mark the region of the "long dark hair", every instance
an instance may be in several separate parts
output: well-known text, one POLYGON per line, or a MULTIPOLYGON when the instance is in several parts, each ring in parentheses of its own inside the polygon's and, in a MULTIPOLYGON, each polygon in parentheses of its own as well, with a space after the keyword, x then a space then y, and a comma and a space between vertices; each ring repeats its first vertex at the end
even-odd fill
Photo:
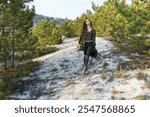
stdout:
POLYGON ((92 29, 93 28, 91 20, 89 18, 86 18, 83 23, 83 30, 87 30, 87 26, 86 21, 88 19, 90 21, 90 25, 92 29))

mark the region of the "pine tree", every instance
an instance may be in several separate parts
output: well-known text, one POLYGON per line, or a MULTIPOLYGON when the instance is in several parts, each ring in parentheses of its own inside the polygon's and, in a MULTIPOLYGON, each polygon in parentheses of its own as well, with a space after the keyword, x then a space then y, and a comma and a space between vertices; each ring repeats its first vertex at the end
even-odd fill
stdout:
POLYGON ((66 19, 64 19, 66 20, 62 22, 60 27, 61 31, 61 34, 66 37, 72 37, 76 36, 75 31, 75 26, 73 21, 66 19))
POLYGON ((32 33, 34 37, 35 36, 38 40, 38 49, 40 50, 41 54, 42 52, 47 45, 50 45, 62 43, 62 35, 60 30, 60 26, 58 25, 53 21, 49 21, 46 19, 44 19, 42 20, 35 25, 32 29, 32 33))
MULTIPOLYGON (((124 35, 121 37, 126 40, 124 41, 123 42, 126 48, 126 50, 130 50, 132 52, 139 52, 139 53, 143 51, 144 47, 144 42, 145 44, 146 39, 148 39, 148 34, 150 34, 149 26, 150 16, 150 2, 148 2, 137 0, 132 0, 132 4, 129 6, 128 6, 124 4, 120 3, 116 0, 115 3, 116 8, 118 11, 126 21, 125 22, 127 23, 124 23, 124 30, 123 28, 124 35)), ((119 28, 116 31, 117 37, 119 37, 121 41, 121 38, 119 36, 119 31, 123 29, 119 28)))
POLYGON ((32 32, 33 35, 38 38, 39 46, 41 50, 46 46, 44 45, 49 45, 53 44, 52 39, 52 32, 55 26, 54 22, 50 21, 46 20, 48 19, 44 19, 42 20, 37 24, 33 27, 32 32))
POLYGON ((1 54, 0 58, 0 62, 2 62, 3 60, 4 64, 4 68, 7 69, 7 61, 9 54, 8 56, 10 49, 9 51, 10 47, 9 49, 10 39, 9 40, 10 36, 9 38, 10 27, 9 29, 10 23, 10 19, 8 13, 9 15, 8 11, 9 12, 8 2, 5 0, 1 0, 0 3, 0 56, 1 54))
POLYGON ((59 44, 62 43, 62 35, 59 28, 57 27, 55 27, 52 31, 52 38, 53 42, 51 43, 55 44, 59 44))
POLYGON ((94 5, 96 4, 92 3, 92 8, 94 12, 89 11, 89 10, 85 13, 84 13, 74 21, 75 26, 74 28, 76 32, 76 35, 80 36, 80 32, 82 28, 83 21, 84 21, 86 17, 89 17, 93 23, 94 28, 96 29, 97 35, 98 36, 105 37, 114 41, 119 48, 123 51, 134 52, 139 52, 139 53, 143 52, 144 48, 150 48, 149 42, 150 26, 150 2, 147 0, 132 0, 132 4, 130 5, 126 4, 126 0, 106 0, 102 6, 94 5))
MULTIPOLYGON (((1 19, 0 25, 1 29, 0 27, 2 33, 1 34, 1 43, 5 43, 3 47, 1 45, 1 50, 3 50, 3 52, 0 52, 4 55, 3 56, 1 59, 5 61, 5 67, 6 69, 6 64, 7 60, 10 60, 12 64, 12 67, 15 67, 15 55, 19 53, 15 53, 17 52, 21 52, 20 53, 26 50, 26 46, 31 44, 29 43, 20 48, 20 44, 21 45, 23 45, 22 43, 26 42, 29 38, 30 34, 29 33, 32 26, 32 21, 34 14, 34 8, 30 9, 24 4, 33 0, 21 1, 23 0, 13 0, 9 1, 7 0, 3 0, 2 2, 1 0, 0 8, 4 10, 2 12, 0 15, 1 19), (22 49, 21 48, 24 48, 24 50, 22 49)), ((28 42, 30 42, 29 40, 28 42)))

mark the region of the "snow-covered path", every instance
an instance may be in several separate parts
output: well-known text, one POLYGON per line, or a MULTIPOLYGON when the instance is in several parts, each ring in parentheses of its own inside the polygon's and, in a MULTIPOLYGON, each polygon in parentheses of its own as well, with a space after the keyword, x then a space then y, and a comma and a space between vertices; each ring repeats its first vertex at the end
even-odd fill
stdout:
MULTIPOLYGON (((40 68, 36 72, 30 73, 28 77, 24 77, 22 82, 22 86, 18 89, 14 91, 14 93, 9 97, 12 99, 45 99, 43 100, 52 99, 132 99, 137 96, 142 95, 150 96, 150 91, 145 85, 145 80, 138 80, 133 77, 133 71, 129 71, 123 75, 129 74, 124 78, 116 78, 116 76, 112 77, 112 73, 118 69, 118 64, 125 61, 130 60, 123 56, 116 54, 114 54, 111 50, 115 49, 114 45, 109 41, 107 41, 101 38, 96 38, 96 47, 99 53, 98 57, 95 59, 90 59, 89 64, 89 69, 85 76, 81 76, 81 71, 83 63, 83 51, 77 51, 77 39, 68 39, 64 41, 62 45, 56 45, 60 50, 52 54, 46 55, 42 57, 35 59, 41 62, 40 68)), ((147 79, 150 78, 150 74, 148 74, 147 79)))

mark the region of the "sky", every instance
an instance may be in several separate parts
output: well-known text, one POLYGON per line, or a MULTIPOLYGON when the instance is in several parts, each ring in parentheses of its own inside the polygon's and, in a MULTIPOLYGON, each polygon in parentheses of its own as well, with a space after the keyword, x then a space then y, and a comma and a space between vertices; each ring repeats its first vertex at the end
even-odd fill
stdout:
MULTIPOLYGON (((79 16, 83 13, 87 11, 85 10, 92 10, 91 5, 93 1, 96 5, 102 5, 105 0, 34 0, 34 2, 30 3, 30 5, 34 5, 35 7, 36 13, 39 14, 52 17, 66 18, 70 19, 74 19, 79 16)), ((126 0, 129 1, 131 0, 126 0)))

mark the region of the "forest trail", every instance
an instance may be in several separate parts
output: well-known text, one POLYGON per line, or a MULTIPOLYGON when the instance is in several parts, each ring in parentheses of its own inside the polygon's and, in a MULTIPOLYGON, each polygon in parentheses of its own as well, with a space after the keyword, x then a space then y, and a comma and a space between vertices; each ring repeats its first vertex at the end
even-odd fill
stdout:
MULTIPOLYGON (((47 100, 51 100, 55 99, 59 100, 64 99, 91 99, 89 100, 98 99, 133 99, 138 96, 146 96, 148 100, 150 96, 150 91, 148 87, 146 87, 147 83, 143 80, 139 80, 135 77, 138 71, 139 70, 117 71, 122 75, 114 75, 118 69, 119 64, 127 61, 131 61, 127 57, 112 51, 116 49, 111 41, 108 41, 102 38, 97 37, 96 42, 96 47, 99 53, 97 59, 90 59, 89 64, 89 69, 85 76, 81 75, 81 71, 83 63, 83 51, 78 51, 77 46, 78 42, 76 38, 70 39, 66 39, 61 45, 56 45, 60 50, 54 53, 43 56, 39 58, 33 59, 36 61, 40 61, 41 63, 39 69, 34 72, 30 73, 27 77, 23 77, 22 84, 18 89, 16 89, 10 97, 12 99, 28 99, 47 100)), ((150 68, 146 72, 147 76, 146 77, 147 81, 150 82, 150 68)))

